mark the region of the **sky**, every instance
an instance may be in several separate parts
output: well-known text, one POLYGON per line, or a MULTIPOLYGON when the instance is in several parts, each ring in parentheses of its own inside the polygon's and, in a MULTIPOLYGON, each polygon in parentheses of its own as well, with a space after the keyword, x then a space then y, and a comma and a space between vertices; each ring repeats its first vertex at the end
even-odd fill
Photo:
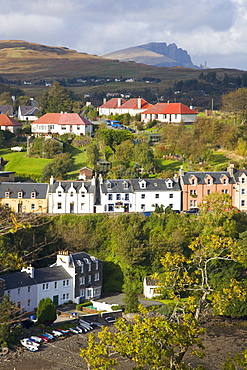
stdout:
POLYGON ((179 47, 186 50, 191 57, 193 64, 198 65, 206 63, 209 68, 233 68, 247 70, 247 0, 103 0, 1 0, 0 27, 0 40, 22 40, 52 46, 63 46, 82 52, 99 55, 106 53, 152 42, 165 42, 169 44, 174 43, 179 47))

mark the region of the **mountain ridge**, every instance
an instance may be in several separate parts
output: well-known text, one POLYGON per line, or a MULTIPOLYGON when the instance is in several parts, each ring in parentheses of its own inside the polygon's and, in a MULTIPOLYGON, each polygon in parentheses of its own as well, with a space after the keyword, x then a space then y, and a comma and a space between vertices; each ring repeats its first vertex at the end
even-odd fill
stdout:
POLYGON ((142 63, 148 65, 152 65, 158 67, 175 67, 194 68, 198 69, 199 67, 193 64, 190 56, 187 51, 181 48, 178 48, 176 44, 174 43, 167 45, 166 42, 159 43, 155 42, 150 43, 141 45, 119 50, 101 55, 101 57, 111 59, 116 59, 120 61, 133 61, 137 63, 142 63))

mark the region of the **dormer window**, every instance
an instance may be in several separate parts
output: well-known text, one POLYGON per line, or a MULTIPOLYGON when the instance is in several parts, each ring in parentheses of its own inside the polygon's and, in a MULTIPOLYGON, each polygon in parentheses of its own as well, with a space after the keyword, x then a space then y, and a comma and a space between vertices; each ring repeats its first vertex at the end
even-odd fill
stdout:
POLYGON ((74 196, 74 192, 70 192, 70 196, 73 197, 74 196))
POLYGON ((9 198, 10 197, 10 193, 11 192, 7 191, 5 193, 5 198, 9 198))
POLYGON ((123 184, 124 189, 128 189, 128 184, 125 180, 123 184))
POLYGON ((241 183, 244 184, 246 183, 246 178, 244 177, 241 178, 241 183))
POLYGON ((139 181, 140 188, 145 189, 146 187, 146 181, 142 180, 143 181, 139 181))
POLYGON ((166 182, 167 188, 172 188, 172 181, 168 181, 166 182))
POLYGON ((36 197, 36 191, 32 191, 31 194, 31 199, 35 199, 36 197))
POLYGON ((107 182, 107 189, 111 189, 112 185, 110 182, 107 182))
POLYGON ((22 198, 23 197, 23 193, 24 192, 20 191, 18 193, 18 198, 22 198))
POLYGON ((58 193, 58 197, 61 197, 62 196, 62 192, 60 191, 58 191, 57 195, 58 193))
POLYGON ((207 184, 210 185, 211 185, 211 179, 207 179, 207 184))
POLYGON ((85 192, 82 191, 81 193, 81 197, 85 197, 85 192))

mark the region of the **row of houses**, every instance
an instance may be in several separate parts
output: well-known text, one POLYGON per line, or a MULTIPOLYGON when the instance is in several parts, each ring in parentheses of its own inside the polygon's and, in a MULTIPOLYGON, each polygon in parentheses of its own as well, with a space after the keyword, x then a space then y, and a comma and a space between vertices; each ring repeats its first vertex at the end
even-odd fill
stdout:
POLYGON ((94 213, 100 213, 151 212, 158 206, 169 207, 176 211, 186 211, 197 207, 202 202, 204 197, 214 192, 229 194, 232 199, 232 205, 242 211, 247 213, 247 170, 236 170, 232 164, 224 171, 210 171, 202 172, 190 171, 186 172, 181 168, 179 174, 174 176, 174 178, 160 179, 149 178, 145 179, 110 179, 104 180, 101 175, 97 177, 90 176, 91 169, 84 167, 80 172, 80 181, 56 181, 52 176, 49 183, 21 183, 4 181, 0 183, 0 201, 2 205, 17 212, 28 212, 58 214, 73 213, 77 214, 94 213))
POLYGON ((127 113, 133 116, 140 114, 142 122, 147 122, 155 120, 165 123, 179 123, 190 124, 194 122, 197 116, 198 112, 180 103, 158 103, 154 105, 150 104, 145 100, 141 98, 133 98, 126 101, 121 98, 112 98, 99 107, 99 115, 103 115, 107 116, 112 115, 119 115, 127 113))
POLYGON ((71 301, 78 304, 86 301, 100 299, 102 288, 102 274, 103 268, 102 261, 84 252, 70 254, 66 251, 57 253, 57 260, 52 266, 37 269, 32 266, 28 266, 19 271, 1 275, 0 278, 0 283, 2 294, 8 294, 18 307, 21 313, 34 311, 37 307, 39 302, 42 298, 49 298, 53 301, 55 305, 59 305, 71 301))

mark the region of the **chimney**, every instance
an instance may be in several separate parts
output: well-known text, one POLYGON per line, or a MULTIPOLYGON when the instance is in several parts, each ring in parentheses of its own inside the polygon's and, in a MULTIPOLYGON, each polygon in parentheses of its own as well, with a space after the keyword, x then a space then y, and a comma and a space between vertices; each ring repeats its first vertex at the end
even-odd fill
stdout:
POLYGON ((102 184, 103 184, 103 178, 101 172, 99 175, 99 183, 102 184))
POLYGON ((30 264, 28 267, 25 267, 21 269, 21 272, 25 272, 32 278, 34 278, 34 270, 35 272, 34 266, 33 268, 30 264))
POLYGON ((176 174, 174 174, 174 178, 173 178, 176 183, 178 183, 179 179, 178 175, 176 174))
POLYGON ((106 102, 106 98, 103 98, 103 104, 107 103, 106 102))
POLYGON ((69 267, 70 258, 69 253, 68 251, 59 251, 57 255, 57 259, 56 264, 58 266, 69 267))
POLYGON ((138 109, 141 109, 141 98, 139 96, 138 101, 138 109))
POLYGON ((228 171, 231 177, 233 177, 234 173, 234 164, 229 164, 228 168, 227 166, 227 171, 228 171))
POLYGON ((184 176, 184 170, 182 165, 179 170, 179 175, 180 177, 184 176))
POLYGON ((93 176, 91 180, 91 185, 95 186, 96 182, 95 176, 93 176))
POLYGON ((117 102, 117 106, 120 107, 121 105, 121 98, 118 98, 117 102))
POLYGON ((51 175, 50 180, 50 185, 53 185, 54 183, 54 179, 53 175, 51 175))

